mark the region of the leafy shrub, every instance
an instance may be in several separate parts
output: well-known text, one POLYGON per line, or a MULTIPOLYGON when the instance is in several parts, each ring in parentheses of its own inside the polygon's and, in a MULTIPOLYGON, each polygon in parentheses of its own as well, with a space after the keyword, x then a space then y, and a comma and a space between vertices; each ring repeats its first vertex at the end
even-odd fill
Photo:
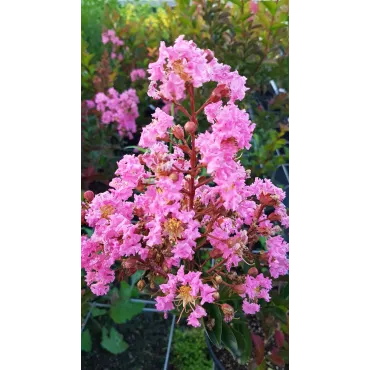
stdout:
POLYGON ((191 329, 182 330, 180 329, 175 329, 173 347, 171 355, 171 361, 177 370, 208 370, 212 369, 212 361, 208 357, 208 351, 203 331, 191 329))

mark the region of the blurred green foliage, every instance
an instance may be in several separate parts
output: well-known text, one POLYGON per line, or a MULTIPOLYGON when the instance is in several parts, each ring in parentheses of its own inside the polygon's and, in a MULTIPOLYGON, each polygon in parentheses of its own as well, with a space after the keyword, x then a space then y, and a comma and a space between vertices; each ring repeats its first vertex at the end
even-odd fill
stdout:
POLYGON ((203 331, 195 329, 184 329, 176 328, 174 332, 174 339, 171 354, 171 364, 173 364, 176 370, 211 370, 213 363, 208 357, 208 349, 205 340, 203 331))

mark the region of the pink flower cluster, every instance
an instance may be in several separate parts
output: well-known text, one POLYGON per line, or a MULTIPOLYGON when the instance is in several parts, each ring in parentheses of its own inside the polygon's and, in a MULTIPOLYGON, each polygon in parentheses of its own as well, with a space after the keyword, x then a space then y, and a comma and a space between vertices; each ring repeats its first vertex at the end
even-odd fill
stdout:
POLYGON ((221 85, 226 85, 230 90, 230 103, 243 99, 247 89, 245 85, 246 78, 242 76, 236 71, 231 71, 231 67, 218 62, 210 50, 203 50, 197 47, 193 41, 184 40, 183 34, 176 39, 174 46, 166 47, 165 43, 161 42, 159 50, 159 57, 156 62, 149 64, 149 79, 151 82, 149 88, 148 95, 156 99, 174 100, 179 101, 185 97, 186 83, 190 83, 193 87, 198 88, 205 83, 213 81, 221 85))
POLYGON ((115 122, 118 124, 117 128, 120 135, 127 134, 130 138, 134 137, 131 135, 136 132, 136 124, 135 120, 139 116, 138 111, 138 106, 139 100, 134 89, 130 89, 119 94, 114 88, 109 88, 107 95, 101 92, 96 94, 94 101, 87 101, 88 107, 91 108, 95 106, 98 111, 101 112, 101 122, 104 124, 109 124, 115 122))
POLYGON ((168 274, 168 283, 160 285, 160 289, 167 295, 155 298, 157 302, 156 307, 157 309, 166 312, 174 309, 174 304, 181 308, 181 313, 189 309, 193 309, 188 318, 188 324, 198 328, 201 325, 199 321, 201 317, 206 316, 206 312, 202 306, 205 303, 211 303, 215 300, 212 294, 216 292, 216 289, 207 284, 203 284, 200 278, 202 272, 190 272, 186 274, 184 272, 184 266, 182 265, 178 270, 176 275, 168 274), (200 300, 199 304, 196 300, 200 300))
POLYGON ((122 52, 117 54, 117 51, 120 46, 123 46, 124 42, 117 36, 115 30, 111 29, 102 33, 102 40, 103 44, 107 44, 111 42, 112 46, 111 58, 114 59, 117 57, 120 62, 123 58, 122 52))
MULTIPOLYGON (((221 306, 226 323, 234 319, 233 308, 227 304, 218 304, 220 284, 244 297, 243 309, 246 314, 258 312, 260 299, 268 301, 272 280, 257 271, 255 275, 238 275, 234 269, 242 264, 254 265, 257 258, 270 269, 270 275, 275 278, 288 272, 288 245, 280 235, 283 227, 288 227, 288 217, 283 201, 286 194, 267 180, 256 179, 251 185, 245 184, 251 173, 246 171, 237 158, 238 151, 249 148, 255 125, 250 120, 247 112, 238 108, 234 101, 243 98, 246 90, 244 77, 217 62, 211 52, 198 49, 195 44, 180 37, 172 48, 161 44, 159 60, 150 66, 152 84, 149 93, 155 96, 166 96, 169 100, 190 98, 191 113, 177 102, 178 109, 190 119, 183 127, 175 123, 175 118, 157 107, 150 124, 143 128, 139 145, 147 150, 138 156, 125 155, 119 163, 115 178, 110 183, 111 189, 86 201, 84 208, 85 222, 95 229, 90 239, 84 237, 82 241, 82 266, 87 271, 86 280, 96 295, 106 294, 114 277, 113 265, 119 261, 119 276, 127 276, 137 270, 145 270, 140 286, 150 285, 156 292, 157 309, 167 312, 178 308, 180 316, 186 313, 188 325, 199 326, 207 314, 205 303, 221 306), (203 106, 195 108, 193 89, 209 81, 220 82, 203 106), (197 115, 203 111, 210 125, 205 133, 197 133, 197 115), (253 253, 260 238, 266 238, 267 251, 253 253), (206 268, 206 262, 213 258, 215 266, 206 268), (206 247, 206 258, 199 251, 206 247), (159 277, 165 280, 159 286, 157 281, 159 277)), ((111 113, 118 106, 109 102, 120 97, 111 90, 108 96, 101 94, 94 99, 98 110, 111 113)))
POLYGON ((241 294, 241 297, 246 297, 243 301, 243 311, 247 314, 254 314, 260 310, 260 305, 257 303, 259 299, 263 299, 268 302, 270 301, 270 297, 268 293, 272 286, 272 282, 270 278, 262 276, 264 274, 260 274, 255 277, 247 275, 243 288, 244 292, 241 294))
POLYGON ((289 267, 289 262, 287 258, 287 254, 289 250, 289 246, 281 236, 277 236, 267 239, 266 244, 268 251, 268 259, 271 277, 277 278, 281 275, 287 275, 289 267))
POLYGON ((133 82, 140 79, 144 79, 146 75, 146 73, 144 69, 135 69, 131 71, 130 76, 132 82, 133 82))

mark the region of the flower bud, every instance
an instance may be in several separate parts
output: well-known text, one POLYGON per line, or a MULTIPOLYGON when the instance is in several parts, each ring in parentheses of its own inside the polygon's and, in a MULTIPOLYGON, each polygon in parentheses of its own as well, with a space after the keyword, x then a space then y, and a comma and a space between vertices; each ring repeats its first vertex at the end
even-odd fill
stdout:
POLYGON ((271 222, 276 221, 281 221, 281 216, 274 212, 272 213, 268 216, 268 220, 273 221, 271 222))
POLYGON ((170 179, 174 182, 178 181, 179 177, 178 173, 176 172, 172 172, 169 176, 170 179))
POLYGON ((165 273, 168 273, 170 271, 167 265, 168 264, 163 264, 162 268, 165 273))
POLYGON ((236 293, 240 295, 241 294, 245 293, 245 288, 244 284, 237 284, 232 286, 232 290, 236 293))
POLYGON ((266 195, 263 191, 260 196, 260 203, 266 206, 277 206, 280 202, 279 198, 275 195, 272 195, 268 193, 266 195))
POLYGON ((139 291, 142 291, 144 288, 146 284, 144 280, 142 279, 140 280, 139 280, 137 284, 137 289, 138 287, 139 291))
POLYGON ((144 192, 145 188, 145 186, 141 180, 140 179, 136 188, 139 192, 144 192))
POLYGON ((179 125, 175 125, 172 130, 172 132, 175 138, 181 140, 185 139, 184 138, 184 132, 183 128, 179 125))
POLYGON ((260 261, 263 262, 267 263, 268 261, 268 253, 264 252, 266 253, 261 253, 260 256, 260 261))
POLYGON ((157 136, 156 139, 157 141, 161 141, 168 142, 170 141, 170 137, 167 132, 163 137, 157 136))
POLYGON ((210 49, 206 49, 204 52, 207 62, 210 63, 214 58, 214 54, 210 49))
POLYGON ((212 295, 214 299, 215 301, 216 299, 216 301, 220 299, 220 294, 218 292, 214 292, 216 293, 212 293, 214 294, 212 295))
POLYGON ((214 278, 217 284, 221 284, 222 280, 223 281, 221 276, 220 275, 216 275, 215 278, 214 278))
POLYGON ((91 202, 94 198, 94 194, 91 190, 87 190, 89 191, 84 192, 84 199, 88 201, 89 202, 91 202))
POLYGON ((227 322, 231 322, 234 317, 234 311, 233 307, 226 303, 221 305, 221 309, 224 314, 224 321, 227 322))
POLYGON ((143 158, 143 156, 144 155, 140 154, 138 156, 139 161, 141 165, 145 165, 146 164, 143 158))
POLYGON ((136 268, 138 260, 134 258, 129 258, 123 261, 122 262, 122 267, 127 269, 131 269, 136 268))
POLYGON ((230 93, 230 91, 229 87, 225 84, 221 84, 217 86, 213 91, 210 98, 210 101, 214 103, 219 101, 224 97, 228 97, 230 93))
POLYGON ((194 134, 197 128, 196 124, 194 122, 190 121, 188 121, 185 125, 184 127, 186 132, 189 134, 194 134))
POLYGON ((258 271, 256 267, 251 267, 248 271, 248 275, 253 276, 254 276, 254 277, 258 275, 258 271))

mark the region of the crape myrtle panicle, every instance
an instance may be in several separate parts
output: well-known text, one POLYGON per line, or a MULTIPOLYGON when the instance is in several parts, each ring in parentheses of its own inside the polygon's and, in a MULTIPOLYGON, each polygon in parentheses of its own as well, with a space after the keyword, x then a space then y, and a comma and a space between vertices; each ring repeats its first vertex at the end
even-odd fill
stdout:
POLYGON ((154 112, 152 122, 143 129, 139 144, 146 152, 137 156, 125 155, 120 162, 109 191, 97 195, 83 204, 85 222, 95 230, 91 237, 82 236, 82 266, 86 271, 86 281, 95 295, 105 295, 115 278, 112 265, 119 260, 121 266, 118 274, 129 275, 137 270, 145 271, 139 285, 143 287, 148 283, 157 302, 156 308, 166 313, 175 309, 187 317, 188 325, 198 327, 206 316, 205 303, 219 305, 225 321, 230 323, 234 318, 234 308, 228 304, 221 304, 219 290, 222 285, 243 299, 242 308, 245 314, 254 314, 260 310, 260 300, 268 301, 273 279, 288 272, 288 245, 279 234, 288 226, 288 218, 283 201, 285 193, 270 181, 256 178, 251 185, 245 184, 251 173, 246 171, 237 158, 238 151, 249 148, 255 124, 251 122, 246 111, 238 108, 236 101, 244 99, 246 78, 231 70, 230 66, 219 63, 211 51, 198 48, 193 41, 187 41, 181 35, 170 48, 161 42, 158 60, 148 66, 150 84, 148 95, 175 105, 179 113, 187 116, 188 121, 183 127, 175 122, 174 117, 159 108, 154 112), (210 82, 216 82, 217 86, 209 97, 200 102, 194 102, 194 90, 210 82), (198 133, 198 116, 204 114, 210 126, 204 133, 198 133), (266 240, 266 250, 253 253, 261 236, 266 240), (264 275, 255 266, 255 260, 269 268, 269 273, 264 275), (189 101, 189 111, 179 102, 185 99, 189 101), (212 268, 206 264, 211 258, 216 259, 212 268), (243 264, 247 264, 247 273, 240 273, 243 264), (158 286, 156 282, 160 276, 164 282, 158 286))
POLYGON ((139 100, 135 90, 131 88, 119 94, 112 86, 106 94, 102 92, 98 92, 95 96, 94 101, 87 99, 86 104, 89 109, 95 108, 101 115, 101 123, 105 125, 113 123, 117 123, 117 128, 118 132, 121 136, 126 135, 131 139, 133 138, 133 134, 137 132, 136 119, 139 116, 138 107, 139 100))

